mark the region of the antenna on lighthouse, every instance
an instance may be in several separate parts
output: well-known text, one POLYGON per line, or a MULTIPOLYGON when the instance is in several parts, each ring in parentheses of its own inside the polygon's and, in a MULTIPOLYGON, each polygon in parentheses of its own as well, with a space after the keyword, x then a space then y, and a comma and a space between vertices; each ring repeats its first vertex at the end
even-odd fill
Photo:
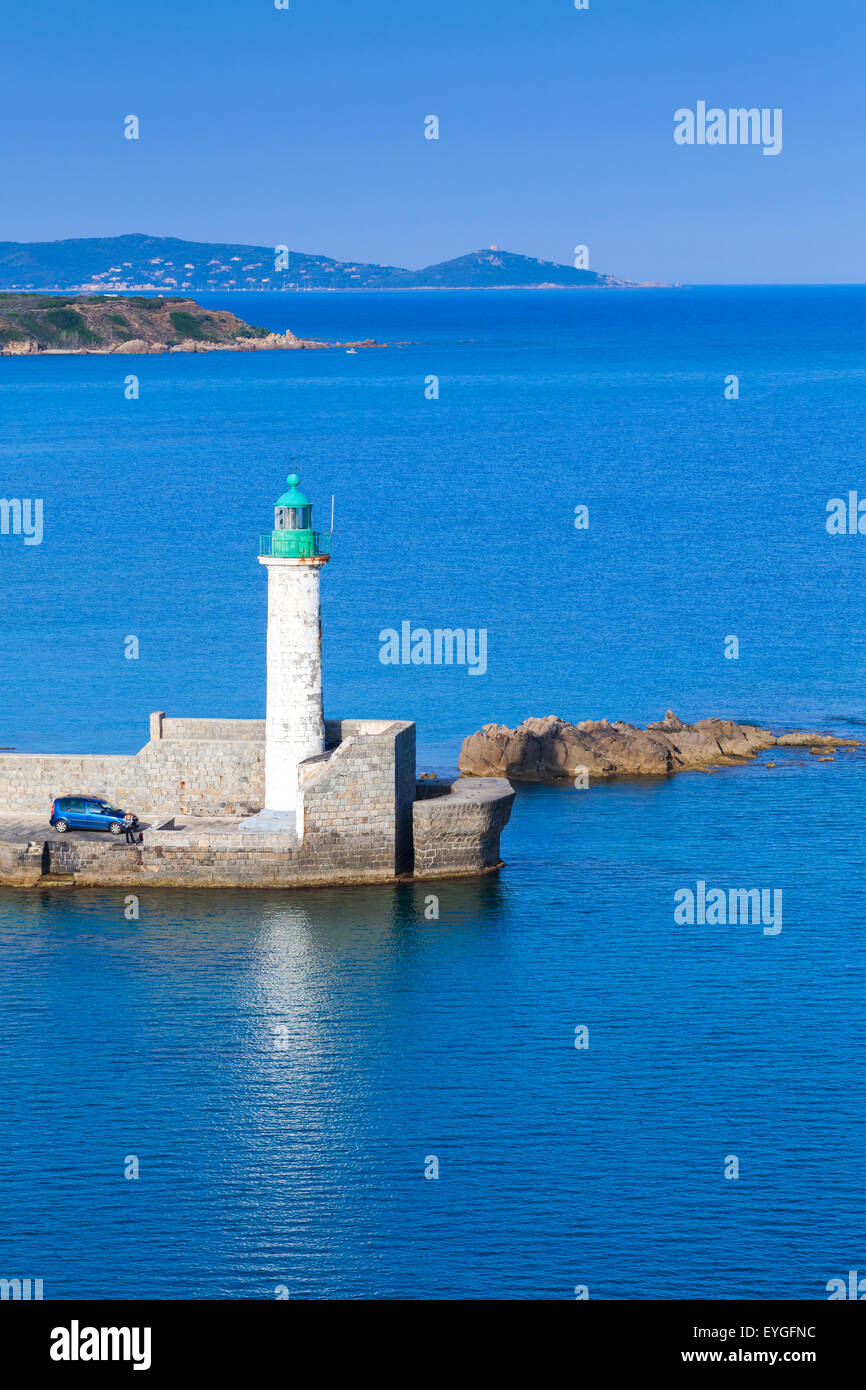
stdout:
POLYGON ((334 523, 334 496, 332 493, 331 504, 331 532, 333 535, 334 523))

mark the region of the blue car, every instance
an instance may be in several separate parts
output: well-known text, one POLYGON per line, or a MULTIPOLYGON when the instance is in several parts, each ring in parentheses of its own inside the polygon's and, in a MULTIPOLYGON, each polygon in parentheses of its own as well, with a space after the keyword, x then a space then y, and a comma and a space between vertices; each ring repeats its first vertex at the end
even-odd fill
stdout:
MULTIPOLYGON (((125 812, 114 807, 108 802, 98 798, 81 796, 57 798, 53 803, 50 818, 50 825, 62 834, 71 829, 107 830, 116 835, 120 835, 124 828, 123 823, 125 812)), ((133 815, 132 828, 138 828, 138 818, 133 815)))

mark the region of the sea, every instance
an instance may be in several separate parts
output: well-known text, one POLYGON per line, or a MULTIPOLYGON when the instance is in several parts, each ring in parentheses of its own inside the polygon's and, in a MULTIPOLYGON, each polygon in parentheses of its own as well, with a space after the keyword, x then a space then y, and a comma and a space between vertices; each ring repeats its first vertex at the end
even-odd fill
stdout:
MULTIPOLYGON (((122 890, 0 888, 0 1277, 42 1278, 46 1299, 826 1299, 828 1281, 866 1268, 866 846, 866 749, 822 761, 798 748, 709 774, 518 788, 498 875, 431 884, 268 892, 141 890, 137 917, 122 890), (782 929, 676 921, 676 894, 697 887, 780 891, 782 929)), ((148 740, 148 715, 263 717, 265 697, 265 575, 255 556, 288 471, 298 470, 320 528, 334 535, 322 586, 326 716, 416 720, 419 772, 455 773, 462 739, 490 722, 514 726, 529 716, 648 720, 716 716, 866 739, 865 535, 828 533, 828 503, 866 489, 866 288, 837 286, 558 291, 322 292, 198 296, 266 328, 333 340, 378 339, 372 350, 0 358, 0 456, 3 497, 44 500, 42 544, 0 534, 0 745, 30 752, 134 752, 148 740), (486 631, 487 667, 383 664, 382 633, 402 626, 486 631)))

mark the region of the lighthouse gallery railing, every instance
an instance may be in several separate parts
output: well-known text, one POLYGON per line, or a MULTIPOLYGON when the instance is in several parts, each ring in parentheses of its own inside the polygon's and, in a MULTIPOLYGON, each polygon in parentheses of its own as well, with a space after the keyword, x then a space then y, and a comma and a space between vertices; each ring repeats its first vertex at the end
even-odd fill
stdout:
POLYGON ((261 534, 259 540, 259 555, 277 558, 296 558, 314 556, 330 556, 331 533, 319 532, 295 532, 287 530, 283 532, 272 532, 261 534))

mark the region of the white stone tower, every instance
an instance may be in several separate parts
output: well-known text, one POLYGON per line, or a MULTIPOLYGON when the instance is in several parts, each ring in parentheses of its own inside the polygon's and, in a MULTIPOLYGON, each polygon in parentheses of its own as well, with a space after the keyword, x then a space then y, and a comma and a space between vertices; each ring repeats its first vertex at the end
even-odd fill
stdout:
POLYGON ((288 489, 276 502, 274 530, 260 537, 259 560, 268 570, 267 677, 265 785, 265 819, 286 822, 295 817, 298 801, 298 763, 325 750, 322 693, 320 570, 329 560, 330 534, 312 531, 312 504, 299 487, 299 476, 294 472, 288 476, 288 489))

